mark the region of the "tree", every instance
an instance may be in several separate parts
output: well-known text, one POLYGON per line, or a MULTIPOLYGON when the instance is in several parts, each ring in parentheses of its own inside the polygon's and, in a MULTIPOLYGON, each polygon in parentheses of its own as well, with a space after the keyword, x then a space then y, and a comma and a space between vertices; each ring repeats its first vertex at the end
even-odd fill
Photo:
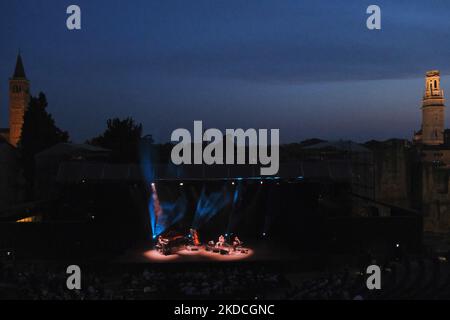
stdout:
POLYGON ((24 120, 22 128, 22 132, 18 147, 20 151, 24 167, 24 175, 27 181, 32 185, 33 183, 35 167, 35 155, 40 152, 56 144, 69 141, 69 137, 68 133, 56 127, 55 122, 51 114, 47 112, 48 103, 45 94, 41 92, 37 97, 30 97, 29 105, 24 115, 24 120))
POLYGON ((111 150, 111 157, 114 162, 125 163, 134 162, 138 162, 139 158, 139 144, 142 134, 142 124, 136 124, 132 118, 127 118, 123 120, 117 118, 107 120, 107 128, 103 134, 87 142, 92 145, 99 146, 111 150))

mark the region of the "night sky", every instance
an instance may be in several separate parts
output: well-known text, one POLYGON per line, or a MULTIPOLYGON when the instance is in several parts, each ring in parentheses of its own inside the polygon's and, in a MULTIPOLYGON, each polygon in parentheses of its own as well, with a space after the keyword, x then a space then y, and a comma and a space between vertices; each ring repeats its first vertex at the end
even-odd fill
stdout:
MULTIPOLYGON (((170 133, 178 127, 192 130, 194 120, 203 120, 206 128, 279 128, 282 142, 292 142, 310 138, 367 140, 372 139, 411 138, 413 130, 420 127, 420 107, 425 71, 438 68, 443 76, 442 84, 445 93, 450 91, 450 1, 392 1, 370 0, 340 1, 190 0, 129 0, 15 0, 0 2, 0 127, 7 126, 8 79, 12 74, 17 53, 20 47, 33 94, 43 91, 47 94, 50 111, 61 128, 68 130, 74 142, 81 142, 102 132, 107 118, 131 116, 143 123, 145 134, 153 134, 158 142, 170 140, 170 133), (82 31, 68 31, 66 27, 66 7, 75 3, 82 8, 82 31), (382 8, 382 31, 371 31, 366 28, 366 7, 375 3, 382 8)), ((450 126, 450 114, 448 110, 446 124, 450 126)))

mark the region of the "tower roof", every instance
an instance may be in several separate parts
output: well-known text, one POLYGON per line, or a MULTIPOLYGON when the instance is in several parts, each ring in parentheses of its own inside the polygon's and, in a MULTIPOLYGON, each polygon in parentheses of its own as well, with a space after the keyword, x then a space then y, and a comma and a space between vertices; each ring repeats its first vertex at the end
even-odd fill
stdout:
POLYGON ((427 71, 426 74, 427 77, 438 76, 440 76, 440 74, 439 70, 429 70, 431 71, 427 71))
POLYGON ((26 76, 22 59, 20 52, 17 57, 17 60, 14 73, 13 76, 13 78, 21 78, 25 79, 26 77, 26 76))

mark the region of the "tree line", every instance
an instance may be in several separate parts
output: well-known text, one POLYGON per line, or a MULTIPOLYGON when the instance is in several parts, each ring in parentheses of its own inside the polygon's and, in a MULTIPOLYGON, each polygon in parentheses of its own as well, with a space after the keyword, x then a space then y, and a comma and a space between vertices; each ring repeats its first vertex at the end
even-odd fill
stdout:
MULTIPOLYGON (((36 96, 31 96, 28 107, 25 112, 21 136, 18 146, 24 178, 27 181, 28 189, 32 191, 36 167, 35 156, 39 153, 47 149, 60 143, 70 143, 70 138, 69 133, 61 129, 56 125, 55 120, 48 110, 48 102, 45 94, 41 92, 36 96)), ((139 158, 139 145, 143 129, 141 124, 137 123, 131 118, 120 119, 115 118, 107 120, 106 129, 98 136, 88 140, 84 143, 111 150, 110 159, 113 162, 123 163, 138 162, 139 158)), ((147 141, 153 142, 152 136, 147 136, 147 141)))

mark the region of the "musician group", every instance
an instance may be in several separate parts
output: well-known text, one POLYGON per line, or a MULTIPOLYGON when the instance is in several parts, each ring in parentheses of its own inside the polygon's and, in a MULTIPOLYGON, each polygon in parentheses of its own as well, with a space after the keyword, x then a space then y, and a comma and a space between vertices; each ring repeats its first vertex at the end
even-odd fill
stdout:
POLYGON ((242 242, 238 237, 238 236, 233 237, 229 244, 223 235, 220 235, 217 242, 211 241, 208 244, 209 248, 218 248, 220 249, 229 248, 233 251, 236 251, 241 248, 243 243, 242 242))
POLYGON ((203 247, 206 251, 210 251, 215 253, 226 254, 242 253, 245 254, 249 251, 243 247, 243 243, 238 236, 226 237, 224 235, 220 235, 216 241, 211 240, 204 246, 202 246, 199 240, 198 232, 194 229, 190 229, 188 237, 180 237, 182 236, 174 237, 164 237, 160 235, 157 239, 156 248, 159 252, 165 255, 169 255, 173 253, 175 247, 179 248, 181 246, 189 250, 193 251, 197 251, 203 247), (184 238, 186 240, 185 243, 181 243, 184 241, 180 241, 180 238, 184 238))

